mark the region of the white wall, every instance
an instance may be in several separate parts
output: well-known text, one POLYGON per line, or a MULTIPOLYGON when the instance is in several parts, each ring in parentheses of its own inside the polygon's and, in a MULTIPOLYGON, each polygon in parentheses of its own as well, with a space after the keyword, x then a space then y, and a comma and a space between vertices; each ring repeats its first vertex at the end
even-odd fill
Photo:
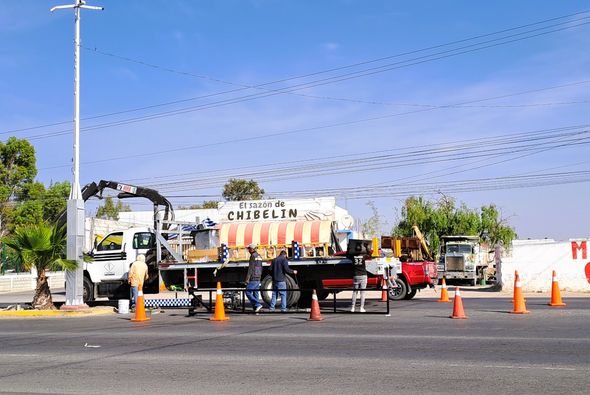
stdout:
POLYGON ((579 292, 590 292, 590 239, 572 239, 568 241, 556 241, 549 239, 542 240, 514 240, 509 256, 502 258, 502 280, 506 289, 514 286, 514 271, 518 270, 524 291, 533 292, 549 292, 551 288, 552 271, 556 269, 560 288, 563 290, 579 292))

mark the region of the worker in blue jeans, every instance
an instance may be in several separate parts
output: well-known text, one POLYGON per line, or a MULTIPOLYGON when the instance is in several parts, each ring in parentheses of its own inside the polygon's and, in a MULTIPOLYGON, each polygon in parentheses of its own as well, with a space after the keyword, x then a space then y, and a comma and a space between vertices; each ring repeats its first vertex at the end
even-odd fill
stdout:
POLYGON ((281 312, 287 312, 287 297, 285 276, 287 273, 296 275, 297 271, 289 268, 286 252, 284 250, 280 252, 279 256, 272 261, 270 269, 270 273, 273 281, 273 288, 271 301, 269 311, 274 311, 277 297, 277 293, 281 296, 281 312))
POLYGON ((256 250, 258 245, 254 244, 251 244, 247 246, 250 255, 249 265, 247 275, 245 280, 246 284, 246 296, 250 301, 255 312, 257 313, 262 309, 262 305, 260 301, 261 275, 262 275, 262 259, 256 250))

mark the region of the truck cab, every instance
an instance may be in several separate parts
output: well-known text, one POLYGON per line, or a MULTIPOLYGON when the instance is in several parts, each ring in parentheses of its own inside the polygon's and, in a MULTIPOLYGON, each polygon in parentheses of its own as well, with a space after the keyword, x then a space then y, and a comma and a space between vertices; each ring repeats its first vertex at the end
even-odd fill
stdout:
POLYGON ((474 286, 484 275, 482 260, 478 236, 466 236, 460 235, 458 236, 442 236, 441 241, 440 259, 438 264, 439 274, 439 278, 445 277, 447 280, 451 279, 466 280, 474 286))
MULTIPOLYGON (((139 254, 145 254, 149 269, 151 265, 149 257, 153 256, 153 252, 155 245, 155 235, 148 227, 141 227, 117 231, 109 233, 95 246, 89 254, 91 261, 84 263, 84 300, 91 301, 98 297, 106 297, 113 298, 129 296, 129 286, 127 280, 127 275, 130 267, 139 254)), ((153 276, 153 270, 150 268, 150 278, 149 283, 153 276)), ((156 269, 156 280, 157 278, 157 267, 156 269)))

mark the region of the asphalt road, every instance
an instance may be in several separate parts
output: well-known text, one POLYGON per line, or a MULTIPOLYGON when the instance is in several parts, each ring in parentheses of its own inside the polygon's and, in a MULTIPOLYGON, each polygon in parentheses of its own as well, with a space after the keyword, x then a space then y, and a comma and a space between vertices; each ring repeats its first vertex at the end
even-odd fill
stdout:
MULTIPOLYGON (((58 319, 0 319, 0 393, 182 393, 344 393, 428 393, 501 394, 587 393, 590 382, 590 300, 586 298, 570 298, 566 309, 550 309, 544 299, 529 299, 527 305, 532 314, 526 316, 508 314, 512 304, 508 298, 466 298, 464 303, 468 320, 449 320, 451 306, 426 298, 392 304, 392 316, 356 314, 352 315, 324 315, 324 322, 308 322, 305 315, 232 315, 228 322, 209 322, 206 314, 187 318, 182 311, 169 310, 146 323, 134 324, 121 315, 58 319)), ((368 309, 382 309, 382 305, 373 300, 368 309)))

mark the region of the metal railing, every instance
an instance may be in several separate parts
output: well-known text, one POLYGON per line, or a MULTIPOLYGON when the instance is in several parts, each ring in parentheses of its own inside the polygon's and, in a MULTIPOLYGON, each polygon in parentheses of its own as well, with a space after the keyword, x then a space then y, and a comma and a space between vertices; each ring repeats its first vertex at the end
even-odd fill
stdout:
MULTIPOLYGON (((385 308, 384 311, 367 311, 363 313, 351 311, 351 300, 349 299, 339 301, 347 307, 338 306, 337 293, 343 291, 383 291, 375 288, 333 288, 322 290, 332 294, 331 307, 326 309, 327 299, 319 301, 320 311, 323 314, 357 314, 390 315, 390 300, 388 296, 384 304, 385 308)), ((233 314, 256 314, 254 311, 248 311, 246 307, 246 291, 269 292, 273 290, 252 290, 244 288, 222 288, 224 299, 224 307, 233 314), (241 296, 236 300, 234 296, 237 292, 241 296), (230 303, 225 303, 228 298, 230 303)), ((188 287, 189 298, 192 295, 191 305, 189 308, 189 316, 197 315, 197 308, 203 307, 208 313, 214 312, 214 301, 217 288, 196 288, 188 287), (209 297, 208 302, 204 302, 201 295, 196 295, 199 293, 208 293, 209 297)), ((308 314, 310 311, 309 307, 302 308, 296 307, 288 310, 287 313, 292 314, 308 314)), ((295 288, 278 291, 293 292, 313 292, 313 288, 295 288)), ((265 311, 261 310, 257 314, 276 314, 280 311, 265 311)), ((360 301, 360 294, 356 299, 360 301)), ((261 303, 264 303, 262 296, 261 303)))

